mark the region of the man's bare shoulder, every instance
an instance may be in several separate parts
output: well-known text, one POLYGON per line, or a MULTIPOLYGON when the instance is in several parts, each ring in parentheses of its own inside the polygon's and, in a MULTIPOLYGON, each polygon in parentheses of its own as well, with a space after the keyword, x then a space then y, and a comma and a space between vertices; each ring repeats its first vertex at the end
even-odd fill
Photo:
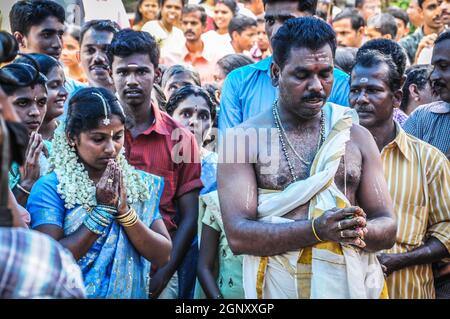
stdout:
POLYGON ((246 129, 251 128, 269 128, 269 129, 274 127, 274 122, 273 117, 272 110, 267 110, 249 119, 238 126, 236 128, 246 129))
POLYGON ((351 133, 350 142, 354 145, 360 150, 362 154, 372 154, 376 150, 379 154, 378 148, 372 134, 371 134, 369 130, 359 124, 354 123, 351 129, 351 133))

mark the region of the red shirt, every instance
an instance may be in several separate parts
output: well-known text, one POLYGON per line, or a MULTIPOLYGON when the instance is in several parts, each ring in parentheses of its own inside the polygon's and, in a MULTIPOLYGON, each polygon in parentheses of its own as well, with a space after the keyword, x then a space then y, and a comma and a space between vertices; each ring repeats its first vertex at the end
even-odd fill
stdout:
POLYGON ((152 109, 155 117, 155 122, 149 128, 134 139, 128 129, 125 133, 125 151, 128 162, 136 168, 164 178, 164 189, 160 203, 160 212, 167 228, 172 236, 177 227, 174 219, 176 215, 176 211, 175 200, 185 194, 203 186, 200 178, 201 172, 201 165, 198 148, 194 135, 177 122, 167 114, 162 112, 156 107, 152 105, 152 109), (178 149, 180 154, 181 157, 176 156, 178 149))

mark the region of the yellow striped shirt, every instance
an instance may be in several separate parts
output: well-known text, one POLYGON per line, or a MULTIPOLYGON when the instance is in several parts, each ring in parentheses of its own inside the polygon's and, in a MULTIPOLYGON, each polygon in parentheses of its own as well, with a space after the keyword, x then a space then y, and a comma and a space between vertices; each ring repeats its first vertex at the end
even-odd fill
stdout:
MULTIPOLYGON (((410 251, 422 245, 431 236, 437 238, 450 252, 450 163, 442 153, 432 146, 406 133, 397 125, 397 135, 394 141, 384 147, 381 153, 387 183, 393 201, 398 224, 396 243, 394 247, 386 252, 391 253, 401 253, 410 251)), ((395 272, 388 277, 389 297, 406 299, 417 298, 435 298, 435 292, 431 264, 408 267, 395 272)))

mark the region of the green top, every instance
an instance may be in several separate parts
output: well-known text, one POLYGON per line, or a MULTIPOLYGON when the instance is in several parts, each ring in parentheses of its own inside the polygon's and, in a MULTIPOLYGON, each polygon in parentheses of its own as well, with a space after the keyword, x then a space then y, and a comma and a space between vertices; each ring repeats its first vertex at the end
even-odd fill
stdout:
POLYGON ((417 28, 415 32, 403 38, 399 41, 399 44, 406 50, 409 60, 411 64, 414 64, 416 52, 419 44, 422 39, 424 36, 423 28, 421 27, 422 28, 417 28))
MULTIPOLYGON (((222 219, 217 191, 214 191, 200 197, 200 201, 201 205, 204 209, 204 214, 199 214, 203 225, 207 225, 216 230, 220 234, 218 250, 219 268, 218 277, 216 281, 221 293, 225 299, 244 299, 245 297, 242 282, 242 263, 243 257, 234 255, 229 246, 226 238, 222 219)), ((197 286, 196 289, 195 298, 200 298, 204 297, 204 293, 197 286)))

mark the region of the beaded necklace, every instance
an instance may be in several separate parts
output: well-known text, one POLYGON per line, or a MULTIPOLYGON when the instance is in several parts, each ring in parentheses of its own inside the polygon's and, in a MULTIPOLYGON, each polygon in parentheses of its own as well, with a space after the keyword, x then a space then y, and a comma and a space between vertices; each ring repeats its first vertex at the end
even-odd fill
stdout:
MULTIPOLYGON (((298 154, 289 140, 283 126, 279 115, 278 108, 278 99, 276 99, 273 104, 272 110, 273 112, 274 120, 277 130, 283 153, 287 161, 290 173, 293 181, 291 182, 295 182, 299 179, 295 172, 294 167, 287 151, 286 144, 287 143, 294 153, 300 160, 303 163, 309 168, 312 163, 312 161, 309 162, 303 159, 303 157, 298 154)), ((320 136, 318 142, 317 148, 315 153, 316 155, 320 148, 323 144, 325 139, 325 125, 324 114, 321 110, 320 127, 320 136)))

